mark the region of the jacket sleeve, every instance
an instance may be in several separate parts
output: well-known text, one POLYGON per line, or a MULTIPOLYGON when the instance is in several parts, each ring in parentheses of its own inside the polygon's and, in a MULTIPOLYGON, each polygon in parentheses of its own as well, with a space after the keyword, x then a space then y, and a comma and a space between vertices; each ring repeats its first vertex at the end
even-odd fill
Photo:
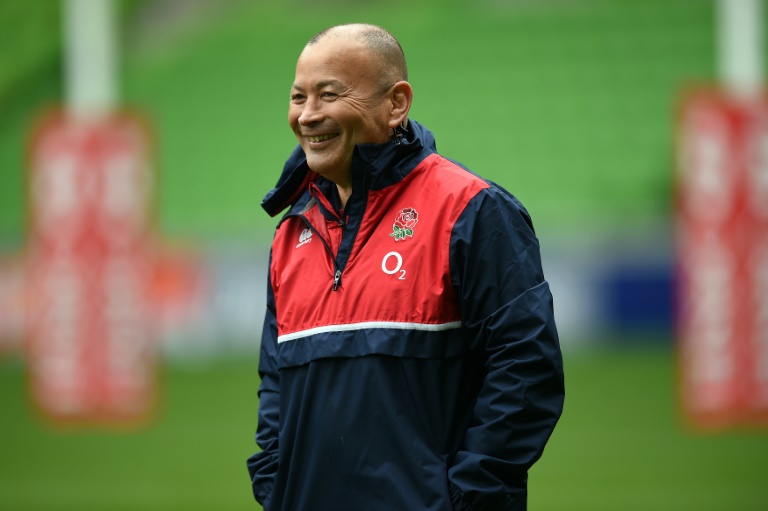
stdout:
POLYGON ((452 502, 456 511, 505 510, 526 510, 528 469, 539 459, 562 411, 564 392, 562 359, 554 318, 552 298, 548 284, 544 279, 538 242, 528 213, 516 199, 500 188, 491 186, 472 199, 454 226, 450 246, 452 282, 459 298, 463 324, 467 332, 470 347, 484 362, 482 378, 471 421, 448 473, 452 502))
POLYGON ((261 450, 249 458, 247 464, 250 475, 254 497, 266 510, 273 488, 278 466, 279 397, 279 380, 276 357, 277 333, 274 298, 270 281, 268 278, 267 301, 267 307, 262 334, 259 365, 259 374, 262 381, 258 392, 259 398, 258 424, 256 434, 256 442, 261 450))

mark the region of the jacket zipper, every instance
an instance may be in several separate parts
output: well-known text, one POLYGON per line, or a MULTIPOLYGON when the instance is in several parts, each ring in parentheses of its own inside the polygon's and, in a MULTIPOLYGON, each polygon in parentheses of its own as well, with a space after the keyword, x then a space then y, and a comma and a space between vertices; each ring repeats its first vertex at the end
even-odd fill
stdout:
MULTIPOLYGON (((341 283, 341 277, 342 273, 337 264, 335 259, 331 252, 331 256, 334 262, 334 266, 335 270, 334 275, 334 279, 332 287, 332 291, 337 291, 341 283)), ((342 231, 342 236, 346 225, 344 221, 344 213, 342 209, 338 222, 338 224, 342 231)), ((326 247, 330 254, 330 249, 326 243, 326 247)))
MULTIPOLYGON (((334 271, 332 290, 337 291, 341 284, 341 279, 342 273, 338 266, 337 262, 329 245, 320 233, 304 215, 297 215, 300 216, 309 229, 314 232, 323 244, 333 263, 334 271)), ((339 224, 343 226, 343 220, 339 224)))
MULTIPOLYGON (((323 244, 333 263, 334 273, 333 275, 332 290, 337 291, 341 284, 342 272, 332 251, 329 245, 320 233, 302 213, 296 213, 288 216, 296 216, 300 217, 308 228, 317 235, 323 244)), ((346 228, 346 223, 344 220, 344 210, 342 210, 337 221, 338 226, 343 230, 346 228)), ((322 201, 313 194, 313 198, 319 203, 322 201)), ((313 186, 310 183, 310 188, 313 186)), ((320 193, 318 189, 318 194, 320 193)))

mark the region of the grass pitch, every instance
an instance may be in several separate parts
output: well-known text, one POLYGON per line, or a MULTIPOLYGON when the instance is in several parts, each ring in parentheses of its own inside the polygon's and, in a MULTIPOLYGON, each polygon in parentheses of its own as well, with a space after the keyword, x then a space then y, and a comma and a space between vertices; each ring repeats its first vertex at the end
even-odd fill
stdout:
MULTIPOLYGON (((191 366, 171 365, 166 368, 164 405, 152 426, 130 434, 92 430, 61 433, 48 429, 37 420, 24 399, 24 367, 15 361, 0 361, 0 508, 11 510, 218 510, 259 509, 252 501, 244 459, 254 450, 253 437, 256 422, 257 388, 256 359, 191 366)), ((541 461, 531 470, 529 507, 532 511, 563 510, 765 510, 768 499, 768 433, 723 433, 703 437, 684 430, 675 407, 673 353, 667 348, 628 348, 566 354, 566 409, 541 461)))

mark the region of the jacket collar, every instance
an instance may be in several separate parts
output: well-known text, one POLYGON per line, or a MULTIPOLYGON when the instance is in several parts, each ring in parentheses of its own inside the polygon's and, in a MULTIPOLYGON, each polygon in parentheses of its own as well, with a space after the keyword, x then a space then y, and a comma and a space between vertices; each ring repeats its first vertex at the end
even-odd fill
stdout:
MULTIPOLYGON (((435 139, 431 131, 414 121, 409 120, 408 130, 400 133, 383 144, 363 144, 356 146, 353 158, 353 181, 361 179, 367 182, 367 187, 374 190, 381 189, 402 180, 425 156, 436 151, 435 139)), ((298 144, 286 162, 276 185, 263 199, 261 205, 269 215, 274 217, 289 206, 303 207, 300 200, 311 182, 326 181, 308 167, 305 154, 298 144)))

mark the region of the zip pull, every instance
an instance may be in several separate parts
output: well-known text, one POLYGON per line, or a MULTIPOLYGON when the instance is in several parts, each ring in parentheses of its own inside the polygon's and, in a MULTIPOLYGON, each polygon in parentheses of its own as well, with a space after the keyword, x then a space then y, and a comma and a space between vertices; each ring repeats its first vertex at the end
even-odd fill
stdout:
POLYGON ((334 279, 332 289, 333 291, 337 291, 340 284, 341 276, 341 270, 337 269, 334 275, 334 279))

